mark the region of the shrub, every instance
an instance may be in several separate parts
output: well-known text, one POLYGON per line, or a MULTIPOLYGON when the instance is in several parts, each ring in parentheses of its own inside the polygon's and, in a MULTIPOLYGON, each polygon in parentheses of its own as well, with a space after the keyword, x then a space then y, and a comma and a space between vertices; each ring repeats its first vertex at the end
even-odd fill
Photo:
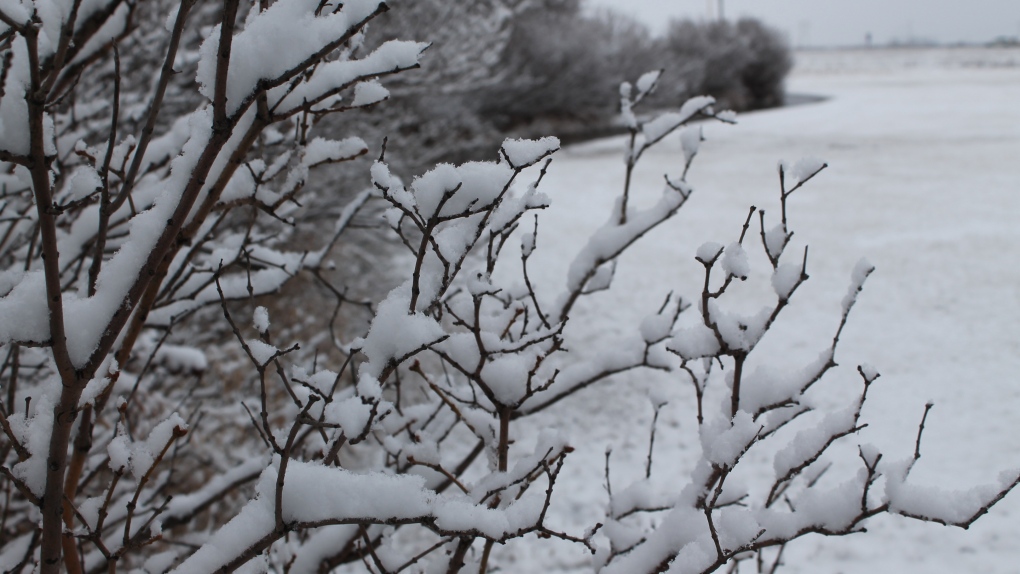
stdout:
POLYGON ((604 121, 613 114, 616 100, 617 82, 610 79, 622 77, 631 70, 649 68, 653 59, 651 40, 646 27, 621 15, 605 12, 591 17, 582 15, 578 7, 567 10, 545 10, 538 8, 525 11, 514 19, 512 30, 498 67, 505 82, 480 90, 477 96, 479 113, 502 130, 526 127, 538 121, 552 121, 554 126, 581 122, 604 121))
POLYGON ((583 302, 612 287, 616 261, 642 236, 674 215, 694 192, 686 176, 702 137, 694 120, 734 121, 707 96, 691 99, 680 108, 640 121, 633 111, 655 87, 660 74, 652 72, 618 89, 629 141, 623 195, 570 265, 566 288, 553 300, 540 295, 527 263, 542 241, 534 214, 549 204, 542 184, 556 138, 504 141, 497 161, 437 166, 406 185, 381 158, 370 167, 374 191, 353 194, 312 251, 287 251, 291 206, 316 168, 369 153, 362 139, 318 137, 319 117, 379 104, 388 93, 377 79, 416 68, 425 45, 393 40, 361 53, 364 28, 387 7, 378 1, 279 0, 246 7, 224 0, 217 14, 186 0, 166 18, 164 65, 154 85, 145 81, 146 70, 123 67, 117 46, 139 30, 130 26, 137 3, 3 4, 2 187, 0 332, 6 398, 0 406, 0 473, 5 494, 0 559, 5 571, 72 572, 315 572, 363 564, 366 570, 487 571, 495 544, 557 538, 587 547, 603 572, 710 572, 753 555, 776 564, 775 549, 807 533, 838 535, 858 532, 866 519, 885 512, 967 527, 1018 483, 1011 475, 975 493, 933 495, 909 482, 913 459, 889 462, 874 448, 860 447, 858 471, 836 483, 820 479, 815 463, 833 444, 855 433, 875 369, 860 365, 861 393, 831 413, 801 399, 832 368, 841 330, 872 267, 864 261, 854 270, 837 331, 816 362, 784 374, 749 371, 758 345, 806 279, 807 253, 794 249, 787 216, 788 198, 826 166, 811 160, 780 168, 780 217, 752 209, 729 244, 706 243, 694 251, 704 270, 704 289, 689 299, 672 295, 640 325, 620 326, 620 338, 594 342, 589 361, 568 351, 586 335, 572 328, 583 302), (534 443, 510 445, 536 414, 620 373, 646 369, 665 372, 692 387, 702 455, 683 487, 659 491, 648 480, 613 492, 604 526, 577 533, 556 531, 547 521, 558 477, 572 449, 563 434, 542 431, 534 443), (250 304, 300 273, 318 274, 330 267, 326 256, 373 194, 387 204, 386 222, 410 253, 399 265, 405 280, 373 306, 371 328, 354 342, 324 333, 280 335, 267 308, 250 304), (679 134, 686 164, 649 208, 636 208, 630 177, 642 154, 671 134, 679 134), (768 266, 772 301, 757 314, 742 315, 724 305, 754 263, 768 266), (205 354, 206 323, 192 321, 201 309, 216 308, 236 342, 234 358, 205 354), (292 362, 299 335, 334 343, 328 356, 292 362), (768 483, 743 487, 731 478, 766 459, 768 483), (176 104, 195 102, 195 110, 165 118, 164 96, 191 88, 176 104), (174 83, 174 63, 194 61, 198 84, 174 83), (211 359, 236 363, 221 366, 234 380, 202 376, 211 359), (105 70, 108 86, 77 80, 105 70), (193 30, 210 14, 217 25, 193 30), (520 258, 505 250, 519 241, 520 258), (172 333, 188 344, 169 344, 172 333))
POLYGON ((668 68, 682 78, 686 89, 694 93, 708 93, 737 109, 752 109, 781 105, 784 97, 783 80, 792 67, 792 58, 788 44, 779 33, 755 19, 743 18, 735 23, 728 21, 696 22, 687 19, 671 23, 665 38, 665 50, 671 63, 668 68))
POLYGON ((655 108, 671 107, 698 94, 712 95, 729 107, 738 110, 777 106, 783 104, 783 82, 793 63, 789 47, 778 33, 756 20, 744 18, 737 22, 673 21, 665 38, 653 38, 646 27, 627 16, 606 10, 587 16, 575 4, 563 9, 550 9, 540 6, 525 10, 510 21, 511 31, 497 68, 504 82, 476 90, 466 106, 498 129, 526 135, 553 133, 572 139, 600 133, 609 127, 605 119, 613 115, 617 86, 610 78, 624 77, 634 71, 664 65, 667 87, 649 98, 655 108))

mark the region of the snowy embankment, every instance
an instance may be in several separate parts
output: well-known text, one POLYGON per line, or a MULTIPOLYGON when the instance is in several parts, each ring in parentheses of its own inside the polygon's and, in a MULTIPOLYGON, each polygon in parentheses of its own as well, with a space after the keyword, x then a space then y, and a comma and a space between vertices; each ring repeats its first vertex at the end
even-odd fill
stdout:
MULTIPOLYGON (((963 487, 995 481, 1000 471, 1020 466, 1020 436, 1014 414, 1020 407, 1020 109, 1020 50, 838 51, 800 54, 789 91, 829 96, 825 102, 745 115, 736 126, 706 125, 703 149, 688 178, 696 192, 674 220, 647 237, 620 262, 613 291, 588 304, 583 325, 592 338, 615 337, 620 325, 632 325, 657 308, 671 289, 691 298, 703 277, 693 256, 703 241, 732 242, 751 204, 776 212, 778 205, 776 161, 818 155, 831 165, 790 204, 796 242, 810 244, 809 280, 793 299, 793 306, 768 343, 777 366, 810 361, 832 335, 853 264, 864 255, 877 267, 844 334, 836 359, 845 369, 826 380, 833 395, 856 384, 852 367, 867 362, 882 372, 861 418, 870 426, 848 442, 848 457, 856 457, 856 443, 873 443, 894 458, 910 456, 925 402, 934 401, 914 478, 937 487, 963 487)), ((567 429, 577 449, 557 485, 556 523, 576 533, 600 519, 607 500, 602 481, 606 448, 613 448, 612 484, 620 489, 643 475, 652 408, 643 389, 656 388, 671 402, 660 413, 654 473, 681 486, 697 453, 690 384, 643 373, 589 389, 567 408, 555 408, 542 415, 541 426, 567 429)), ((835 540, 806 538, 787 550, 784 572, 901 573, 1016 572, 1020 551, 1012 534, 1020 515, 1020 494, 1014 493, 968 531, 883 516, 870 523, 866 534, 835 540)), ((622 137, 570 147, 557 154, 543 187, 554 203, 542 216, 532 270, 553 294, 562 288, 568 262, 590 232, 607 219, 623 178, 622 137)), ((546 542, 536 545, 515 544, 499 557, 507 571, 583 571, 589 561, 582 549, 546 542)), ((663 174, 682 170, 680 142, 675 138, 646 155, 631 192, 644 206, 658 198, 663 174)))

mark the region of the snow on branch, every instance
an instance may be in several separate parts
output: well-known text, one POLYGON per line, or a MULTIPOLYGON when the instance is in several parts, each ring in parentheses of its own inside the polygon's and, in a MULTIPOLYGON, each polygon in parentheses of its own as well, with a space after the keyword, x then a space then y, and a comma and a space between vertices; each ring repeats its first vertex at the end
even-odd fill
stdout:
MULTIPOLYGON (((836 368, 841 337, 874 267, 864 259, 853 268, 834 333, 805 365, 761 349, 808 279, 808 248, 795 245, 787 201, 827 167, 817 158, 779 166, 779 217, 752 206, 726 237, 683 248, 699 267, 695 293, 664 291, 640 321, 592 333, 579 314, 599 311, 629 250, 686 205, 695 187, 686 179, 712 121, 734 123, 708 96, 692 98, 675 111, 637 114, 663 78, 654 70, 619 88, 621 115, 627 132, 621 195, 577 253, 562 261, 562 277, 536 276, 532 254, 561 247, 544 240, 542 209, 565 198, 546 176, 561 144, 557 138, 507 139, 489 161, 437 165, 405 181, 369 143, 324 120, 339 112, 364 113, 390 96, 384 77, 418 67, 428 45, 403 39, 366 43, 367 24, 389 8, 378 0, 259 2, 0 0, 0 382, 0 481, 6 496, 0 530, 0 570, 16 572, 318 572, 334 570, 484 572, 500 568, 505 545, 562 541, 586 550, 599 572, 735 572, 750 557, 776 571, 784 546, 809 533, 837 536, 861 532, 869 519, 888 513, 967 528, 1020 483, 1015 470, 979 488, 952 493, 910 480, 930 406, 925 407, 911 460, 888 462, 876 447, 860 444, 848 464, 828 463, 867 424, 864 407, 879 371, 862 363, 854 396, 835 406, 816 397, 836 368), (584 501, 558 483, 579 442, 538 415, 573 403, 599 385, 607 398, 645 388, 653 409, 634 484, 613 484, 607 452, 605 519, 578 533, 556 529, 557 514, 584 501), (344 201, 303 204, 321 167, 352 166, 371 153, 370 186, 355 188, 344 201), (647 150, 673 136, 683 155, 657 195, 633 188, 635 168, 647 150), (687 473, 662 473, 656 448, 682 439, 698 451, 687 473), (671 384, 690 391, 691 423, 659 430, 660 414, 675 403, 671 384), (386 282, 329 260, 345 248, 364 251, 366 267, 386 268, 397 281, 386 282), (308 288, 324 288, 337 304, 324 310, 303 304, 308 288), (406 253, 383 260, 380 233, 389 231, 406 253), (360 301, 339 283, 355 277, 377 298, 360 301), (279 290, 305 272, 315 280, 281 299, 279 290), (347 303, 368 320, 362 330, 350 319, 339 311, 347 303), (321 315, 330 317, 322 333, 306 327, 321 315), (749 312, 745 292, 765 302, 749 312), (624 385, 627 376, 642 376, 648 385, 624 385), (367 228, 367 244, 347 239, 367 228)), ((512 7, 480 3, 490 14, 483 28, 505 37, 512 7)))

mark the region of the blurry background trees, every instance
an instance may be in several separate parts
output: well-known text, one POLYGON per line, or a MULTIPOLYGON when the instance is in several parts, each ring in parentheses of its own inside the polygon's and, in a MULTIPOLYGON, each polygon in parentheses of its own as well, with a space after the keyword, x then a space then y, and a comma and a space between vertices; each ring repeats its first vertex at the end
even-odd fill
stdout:
POLYGON ((390 11, 373 24, 373 43, 399 36, 432 43, 421 70, 393 80, 387 112, 341 118, 346 122, 362 122, 357 133, 373 132, 378 143, 387 136, 397 172, 414 173, 437 161, 459 161, 492 157, 505 135, 529 136, 555 135, 567 142, 623 131, 613 120, 619 104, 618 82, 648 69, 664 68, 659 90, 650 103, 657 108, 674 106, 695 95, 712 95, 723 105, 738 111, 783 105, 783 82, 793 63, 789 45, 779 32, 756 20, 674 21, 662 37, 653 36, 647 27, 621 12, 586 10, 583 0, 477 0, 453 4, 439 0, 394 0, 390 11), (395 106, 405 113, 392 113, 395 106))
POLYGON ((656 108, 674 105, 696 95, 710 95, 735 111, 783 105, 783 82, 793 63, 786 39, 757 20, 722 21, 673 21, 664 37, 653 37, 647 27, 626 15, 610 11, 586 12, 580 2, 551 0, 532 3, 516 15, 496 72, 507 76, 504 84, 479 86, 466 97, 469 107, 501 131, 533 136, 542 133, 553 133, 566 141, 589 138, 614 128, 606 123, 618 106, 617 80, 647 69, 663 68, 662 89, 651 101, 656 108))

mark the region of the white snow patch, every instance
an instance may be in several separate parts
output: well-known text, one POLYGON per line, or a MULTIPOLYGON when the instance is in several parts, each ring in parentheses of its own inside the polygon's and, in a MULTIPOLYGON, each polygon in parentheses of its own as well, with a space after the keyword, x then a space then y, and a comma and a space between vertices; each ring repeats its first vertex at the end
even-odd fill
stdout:
POLYGON ((545 137, 536 140, 522 139, 507 139, 502 143, 502 148, 512 166, 518 168, 530 166, 559 149, 560 145, 558 138, 554 137, 545 137))

